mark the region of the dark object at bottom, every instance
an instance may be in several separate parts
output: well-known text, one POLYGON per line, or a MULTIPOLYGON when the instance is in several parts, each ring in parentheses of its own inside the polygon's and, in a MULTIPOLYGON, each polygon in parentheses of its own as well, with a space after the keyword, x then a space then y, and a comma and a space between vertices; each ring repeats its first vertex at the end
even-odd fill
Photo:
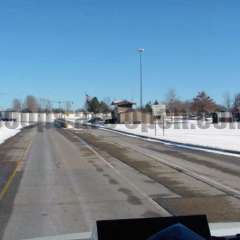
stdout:
POLYGON ((178 223, 182 224, 203 238, 208 240, 211 239, 208 223, 206 216, 202 215, 197 215, 195 216, 168 217, 150 218, 136 219, 114 220, 109 220, 97 221, 97 230, 98 240, 145 240, 149 238, 158 232, 168 227, 178 223))
POLYGON ((183 225, 178 223, 178 224, 173 225, 163 230, 149 238, 146 240, 204 240, 204 238, 200 236, 183 225))

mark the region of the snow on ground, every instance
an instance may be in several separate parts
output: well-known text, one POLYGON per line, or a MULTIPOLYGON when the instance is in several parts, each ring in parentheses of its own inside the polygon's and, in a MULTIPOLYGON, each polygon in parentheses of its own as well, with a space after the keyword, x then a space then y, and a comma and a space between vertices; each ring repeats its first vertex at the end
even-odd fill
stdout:
POLYGON ((16 135, 16 134, 20 132, 23 126, 19 124, 18 124, 15 122, 4 122, 0 121, 0 144, 1 144, 9 138, 16 135))
POLYGON ((114 129, 124 131, 124 132, 137 134, 145 136, 154 137, 161 139, 173 141, 180 143, 191 144, 210 147, 229 150, 240 151, 240 123, 226 123, 212 124, 209 122, 199 122, 191 120, 192 121, 188 121, 165 125, 164 135, 163 132, 162 124, 156 124, 158 125, 150 124, 114 124, 104 125, 110 129, 114 129), (156 127, 156 136, 155 133, 155 125, 156 127))

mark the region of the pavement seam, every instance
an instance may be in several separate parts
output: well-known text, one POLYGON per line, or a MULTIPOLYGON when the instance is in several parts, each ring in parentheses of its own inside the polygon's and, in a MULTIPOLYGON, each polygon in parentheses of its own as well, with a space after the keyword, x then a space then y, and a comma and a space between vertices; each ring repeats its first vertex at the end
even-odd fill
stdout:
POLYGON ((128 179, 128 178, 121 174, 122 173, 118 170, 110 163, 100 154, 91 146, 85 141, 81 138, 79 137, 81 142, 87 146, 89 150, 90 150, 101 160, 109 167, 119 176, 126 182, 130 185, 141 195, 146 199, 156 208, 161 211, 164 215, 169 216, 173 215, 170 213, 156 202, 140 189, 128 179))

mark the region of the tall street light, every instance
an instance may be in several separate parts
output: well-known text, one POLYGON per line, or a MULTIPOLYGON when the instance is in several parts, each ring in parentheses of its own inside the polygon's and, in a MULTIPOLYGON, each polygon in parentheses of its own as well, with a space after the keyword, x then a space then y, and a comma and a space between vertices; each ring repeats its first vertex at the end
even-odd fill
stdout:
POLYGON ((140 73, 139 71, 140 77, 140 108, 142 111, 143 107, 143 98, 142 94, 143 96, 142 91, 143 91, 142 80, 142 55, 144 51, 144 49, 142 48, 138 48, 137 51, 139 54, 139 59, 140 67, 139 69, 140 73))

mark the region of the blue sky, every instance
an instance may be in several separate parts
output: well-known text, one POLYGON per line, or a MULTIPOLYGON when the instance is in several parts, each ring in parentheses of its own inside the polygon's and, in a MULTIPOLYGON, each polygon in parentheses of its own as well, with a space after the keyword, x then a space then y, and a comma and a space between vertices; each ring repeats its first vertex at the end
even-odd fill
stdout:
POLYGON ((110 97, 111 99, 126 98, 139 101, 139 84, 137 47, 145 48, 143 59, 144 98, 145 102, 152 99, 164 99, 168 90, 174 87, 178 96, 184 99, 191 99, 199 90, 205 90, 220 103, 223 95, 227 90, 232 94, 239 92, 240 66, 240 1, 235 0, 132 0, 10 0, 0 2, 0 106, 10 106, 12 98, 17 97, 23 99, 25 95, 30 94, 54 100, 73 100, 76 107, 83 105, 85 92, 92 96, 103 98, 110 97))

